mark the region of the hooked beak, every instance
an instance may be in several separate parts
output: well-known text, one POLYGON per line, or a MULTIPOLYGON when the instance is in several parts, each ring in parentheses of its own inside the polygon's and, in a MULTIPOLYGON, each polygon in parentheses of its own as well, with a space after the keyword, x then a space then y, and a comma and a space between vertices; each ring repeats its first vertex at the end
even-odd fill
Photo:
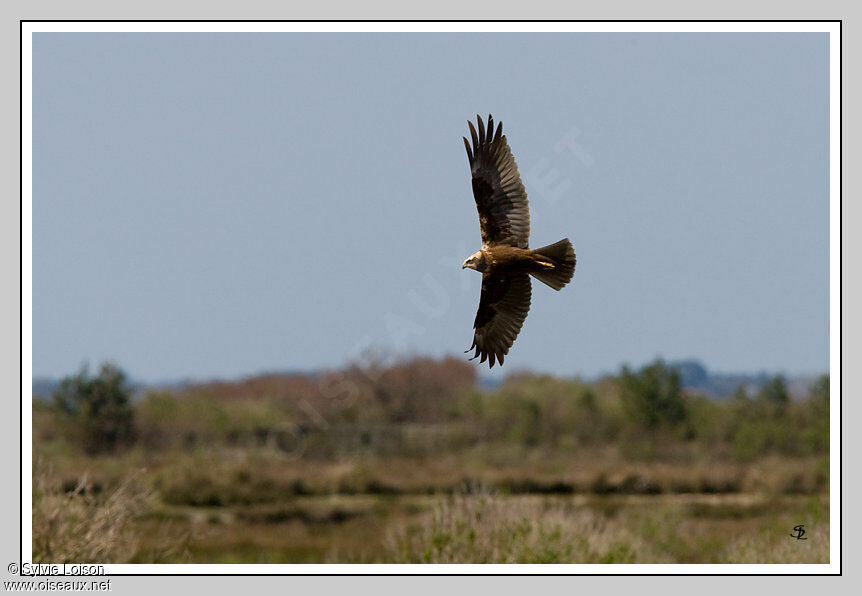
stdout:
POLYGON ((464 261, 463 265, 462 263, 462 270, 466 268, 467 268, 467 261, 464 261))

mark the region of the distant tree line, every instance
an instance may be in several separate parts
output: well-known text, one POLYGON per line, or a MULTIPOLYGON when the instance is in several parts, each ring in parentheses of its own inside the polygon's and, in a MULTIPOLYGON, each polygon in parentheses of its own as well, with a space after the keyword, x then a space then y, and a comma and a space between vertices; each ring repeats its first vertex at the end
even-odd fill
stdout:
POLYGON ((187 448, 213 443, 239 446, 270 445, 290 452, 300 443, 307 456, 335 458, 346 451, 361 449, 379 453, 432 453, 483 443, 575 450, 580 447, 613 443, 630 457, 651 458, 672 444, 697 444, 734 458, 747 459, 771 452, 793 455, 828 453, 829 376, 820 377, 806 400, 791 401, 784 377, 774 376, 753 396, 740 386, 729 399, 717 401, 683 390, 679 370, 658 360, 635 371, 625 365, 618 374, 591 383, 527 374, 513 375, 492 392, 477 388, 475 368, 462 360, 421 358, 387 365, 374 364, 318 375, 268 375, 231 383, 208 383, 167 391, 151 391, 133 405, 125 373, 115 365, 104 364, 95 376, 85 368, 60 382, 48 412, 67 440, 91 455, 115 452, 138 443, 150 449, 187 448))

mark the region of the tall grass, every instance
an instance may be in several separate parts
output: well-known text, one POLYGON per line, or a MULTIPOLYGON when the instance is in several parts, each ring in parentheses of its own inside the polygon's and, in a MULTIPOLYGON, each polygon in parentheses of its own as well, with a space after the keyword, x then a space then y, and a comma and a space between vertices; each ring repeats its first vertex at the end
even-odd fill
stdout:
POLYGON ((104 494, 84 475, 73 483, 65 485, 49 468, 37 466, 33 476, 33 561, 38 562, 63 563, 75 562, 80 563, 129 562, 136 553, 136 539, 133 523, 135 519, 149 509, 152 493, 143 487, 135 475, 127 478, 108 494, 104 494))
POLYGON ((123 478, 115 487, 108 490, 85 474, 73 480, 64 480, 50 467, 39 461, 34 468, 33 482, 32 529, 33 534, 32 551, 33 561, 41 563, 127 563, 177 561, 183 559, 190 536, 186 533, 174 531, 167 522, 158 522, 155 529, 163 537, 157 549, 145 552, 141 548, 140 522, 158 509, 158 500, 154 491, 148 487, 140 471, 123 478))
POLYGON ((793 502, 758 500, 698 502, 692 501, 627 502, 625 497, 607 497, 589 504, 562 499, 516 496, 510 497, 484 491, 454 495, 418 518, 392 532, 388 541, 387 559, 402 563, 520 563, 645 563, 829 563, 829 529, 825 501, 814 497, 801 509, 793 502), (799 520, 805 520, 809 539, 800 541, 790 536, 799 520))
POLYGON ((422 519, 393 534, 390 540, 390 556, 398 563, 523 563, 632 563, 640 560, 661 561, 651 555, 651 548, 622 524, 589 509, 524 498, 509 498, 485 490, 457 494, 436 507, 422 519))

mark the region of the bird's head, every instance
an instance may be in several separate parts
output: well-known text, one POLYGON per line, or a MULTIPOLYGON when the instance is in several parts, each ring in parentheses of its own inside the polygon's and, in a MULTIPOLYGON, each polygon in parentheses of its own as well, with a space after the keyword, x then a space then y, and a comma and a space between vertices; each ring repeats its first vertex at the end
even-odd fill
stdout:
POLYGON ((462 265, 462 269, 466 268, 470 268, 481 272, 485 270, 486 261, 483 253, 480 251, 467 258, 462 265))

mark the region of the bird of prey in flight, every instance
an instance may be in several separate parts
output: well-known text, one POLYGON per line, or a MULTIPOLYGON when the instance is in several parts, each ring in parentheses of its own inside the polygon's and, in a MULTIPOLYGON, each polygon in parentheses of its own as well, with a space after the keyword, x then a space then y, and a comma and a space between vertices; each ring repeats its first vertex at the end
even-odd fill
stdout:
POLYGON ((531 275, 555 290, 563 288, 573 277, 577 257, 568 238, 538 249, 529 249, 530 216, 527 196, 500 122, 495 131, 493 119, 489 114, 487 132, 480 116, 477 116, 478 130, 468 121, 473 145, 464 136, 472 177, 472 188, 478 211, 482 243, 481 249, 464 261, 462 268, 470 268, 482 273, 481 297, 474 324, 474 340, 467 353, 476 348, 472 359, 482 356, 480 362, 487 360, 492 368, 497 360, 501 365, 518 334, 529 311, 531 298, 531 275))

